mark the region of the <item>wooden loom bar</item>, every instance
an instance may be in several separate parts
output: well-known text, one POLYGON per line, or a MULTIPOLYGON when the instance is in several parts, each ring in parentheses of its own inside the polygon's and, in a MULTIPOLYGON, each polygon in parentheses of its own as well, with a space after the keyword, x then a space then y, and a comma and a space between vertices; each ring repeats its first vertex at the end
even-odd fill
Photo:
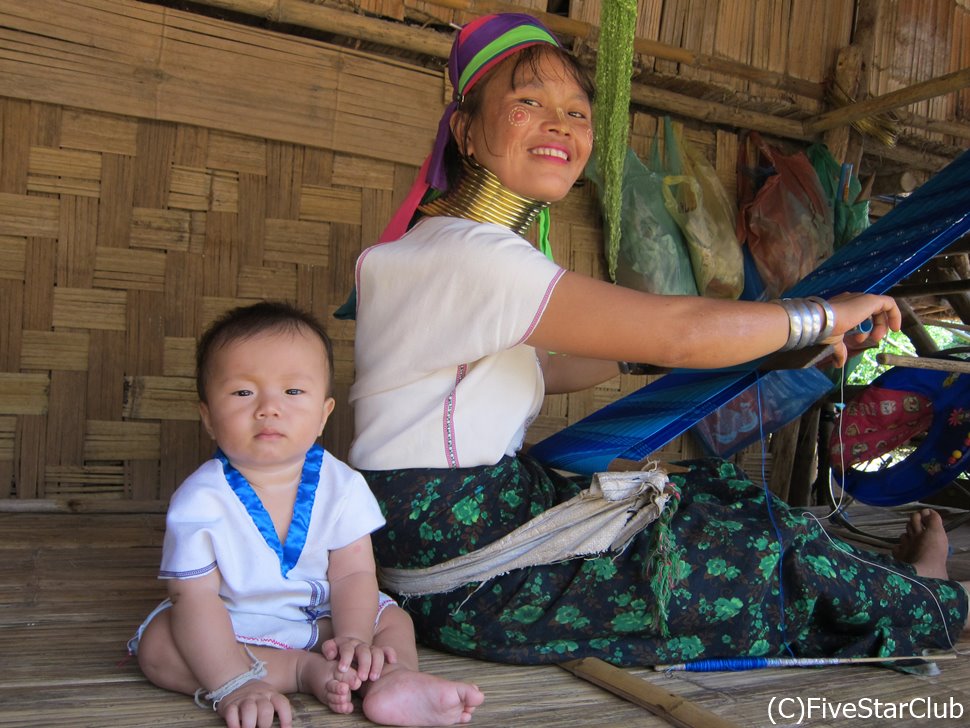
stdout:
POLYGON ((893 366, 901 366, 909 368, 966 373, 970 373, 970 362, 957 361, 927 357, 919 357, 879 353, 876 357, 879 364, 893 366))
POLYGON ((908 298, 932 295, 948 295, 970 291, 970 281, 961 280, 941 281, 911 284, 900 284, 892 287, 889 292, 891 296, 908 298))

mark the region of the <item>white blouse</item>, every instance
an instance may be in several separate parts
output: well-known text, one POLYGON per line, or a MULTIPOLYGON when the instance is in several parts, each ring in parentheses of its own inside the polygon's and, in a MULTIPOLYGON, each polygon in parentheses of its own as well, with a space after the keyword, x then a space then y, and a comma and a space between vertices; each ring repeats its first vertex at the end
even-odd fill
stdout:
POLYGON ((356 435, 348 458, 354 467, 371 470, 426 467, 451 468, 490 465, 520 449, 526 429, 540 409, 545 391, 542 374, 534 349, 523 343, 535 329, 556 284, 565 272, 524 239, 502 226, 448 217, 425 218, 398 241, 369 247, 358 259, 356 276, 358 301, 355 352, 357 376, 349 397, 355 409, 356 435))

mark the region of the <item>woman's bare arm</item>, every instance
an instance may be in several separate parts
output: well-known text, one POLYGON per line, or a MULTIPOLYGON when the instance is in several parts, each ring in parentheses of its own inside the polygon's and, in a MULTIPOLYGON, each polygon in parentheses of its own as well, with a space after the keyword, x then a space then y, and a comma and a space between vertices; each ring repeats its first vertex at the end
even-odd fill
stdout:
MULTIPOLYGON (((777 304, 690 296, 659 296, 617 286, 579 274, 567 272, 558 283, 536 329, 526 342, 538 349, 598 359, 640 362, 664 367, 713 368, 736 365, 778 351, 788 341, 789 319, 785 310, 777 304)), ((892 297, 867 294, 842 294, 829 300, 836 315, 835 326, 831 336, 821 343, 836 345, 836 359, 845 360, 844 335, 861 321, 871 317, 875 327, 868 337, 858 336, 856 341, 881 339, 890 327, 897 331, 902 320, 892 297)))

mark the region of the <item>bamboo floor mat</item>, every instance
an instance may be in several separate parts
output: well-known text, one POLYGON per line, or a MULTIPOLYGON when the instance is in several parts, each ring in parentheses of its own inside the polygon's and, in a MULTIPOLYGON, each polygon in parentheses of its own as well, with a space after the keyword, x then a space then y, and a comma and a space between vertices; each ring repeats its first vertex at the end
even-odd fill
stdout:
MULTIPOLYGON (((164 526, 162 514, 0 513, 0 726, 44 726, 101 728, 155 726, 181 728, 223 725, 215 714, 198 709, 189 697, 158 690, 143 678, 134 660, 126 659, 125 642, 140 621, 163 595, 163 587, 155 578, 164 526)), ((966 725, 970 718, 970 661, 964 657, 940 663, 940 676, 918 677, 869 666, 725 673, 663 675, 643 668, 626 671, 741 726, 770 726, 769 703, 781 697, 818 697, 830 702, 856 701, 863 696, 890 701, 926 696, 960 702, 969 712, 959 721, 897 718, 893 726, 966 725)), ((520 667, 481 662, 421 649, 422 669, 444 677, 477 683, 486 693, 486 703, 476 712, 471 725, 481 728, 551 726, 570 728, 581 726, 668 726, 666 721, 557 667, 520 667)), ((333 715, 311 696, 293 695, 294 725, 342 728, 370 725, 359 712, 349 716, 333 715)), ((970 576, 970 525, 951 534, 958 570, 970 576)), ((845 719, 804 720, 803 726, 846 726, 845 719)), ((893 517, 876 513, 860 518, 889 529, 893 517)), ((855 719, 851 724, 864 727, 886 725, 883 721, 855 719)))

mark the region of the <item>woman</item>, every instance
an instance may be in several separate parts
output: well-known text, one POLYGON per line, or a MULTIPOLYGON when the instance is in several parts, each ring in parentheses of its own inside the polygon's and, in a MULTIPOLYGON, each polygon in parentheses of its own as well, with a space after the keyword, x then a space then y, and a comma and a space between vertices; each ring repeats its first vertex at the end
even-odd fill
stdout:
MULTIPOLYGON (((436 145, 413 192, 383 238, 394 242, 367 249, 357 266, 356 381, 351 393, 358 428, 349 459, 367 478, 389 523, 373 540, 381 568, 413 570, 435 567, 501 539, 532 519, 574 496, 589 484, 559 476, 517 451, 545 393, 574 391, 614 377, 618 361, 637 361, 672 367, 722 367, 755 359, 781 349, 832 343, 839 365, 846 359, 844 336, 856 324, 871 317, 873 341, 900 325, 900 314, 891 297, 847 294, 832 299, 766 303, 648 295, 562 270, 520 236, 533 220, 566 194, 584 169, 592 147, 591 85, 581 69, 537 20, 521 14, 480 17, 459 32, 448 64, 457 98, 443 116, 436 145), (444 193, 420 206, 421 219, 404 233, 427 186, 444 193)), ((755 487, 727 462, 698 461, 687 474, 673 476, 664 513, 618 553, 549 562, 437 590, 403 589, 420 638, 433 647, 503 662, 542 663, 593 655, 620 665, 656 664, 696 658, 748 655, 910 654, 920 646, 949 647, 967 620, 967 592, 957 583, 914 576, 945 577, 946 538, 938 515, 928 511, 913 518, 901 553, 913 566, 867 554, 902 575, 891 574, 840 551, 819 528, 755 487)))

